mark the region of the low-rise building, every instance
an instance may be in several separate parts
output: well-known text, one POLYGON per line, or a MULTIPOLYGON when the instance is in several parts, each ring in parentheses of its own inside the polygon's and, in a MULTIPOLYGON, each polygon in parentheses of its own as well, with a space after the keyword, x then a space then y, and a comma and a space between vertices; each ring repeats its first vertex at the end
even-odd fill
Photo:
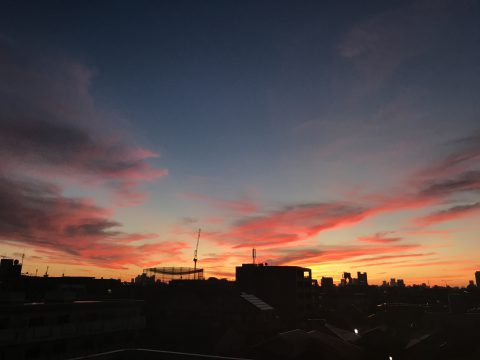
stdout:
POLYGON ((242 291, 253 294, 274 307, 279 313, 282 320, 286 323, 291 323, 300 319, 304 319, 313 313, 315 305, 314 287, 311 275, 311 270, 307 268, 292 266, 268 266, 261 264, 242 264, 242 267, 236 267, 236 285, 242 291))

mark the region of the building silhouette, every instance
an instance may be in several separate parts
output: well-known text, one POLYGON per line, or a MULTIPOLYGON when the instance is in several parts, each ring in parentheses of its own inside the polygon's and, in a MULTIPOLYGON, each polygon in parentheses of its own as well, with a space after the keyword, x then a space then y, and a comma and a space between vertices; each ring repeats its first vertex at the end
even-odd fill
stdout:
POLYGON ((334 282, 332 277, 322 277, 321 280, 321 286, 324 288, 330 288, 334 286, 334 282))
POLYGON ((361 286, 368 286, 367 272, 357 272, 358 285, 361 286))
POLYGON ((341 285, 348 285, 352 284, 352 278, 351 273, 347 272, 344 272, 342 276, 341 283, 341 285))
POLYGON ((0 281, 8 281, 13 279, 18 278, 21 276, 22 265, 19 261, 19 260, 7 258, 2 258, 0 261, 0 281))
POLYGON ((263 264, 242 264, 242 266, 236 268, 236 285, 240 290, 254 295, 274 307, 278 312, 283 323, 287 323, 291 324, 301 319, 305 318, 314 311, 314 287, 311 275, 311 270, 307 268, 292 266, 267 266, 263 264))

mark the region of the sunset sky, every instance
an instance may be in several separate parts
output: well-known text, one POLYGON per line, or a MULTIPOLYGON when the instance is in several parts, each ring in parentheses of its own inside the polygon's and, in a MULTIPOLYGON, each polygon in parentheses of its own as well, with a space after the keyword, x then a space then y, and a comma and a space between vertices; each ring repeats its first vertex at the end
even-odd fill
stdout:
POLYGON ((370 283, 377 284, 392 277, 405 279, 406 283, 466 285, 480 265, 480 2, 475 0, 383 1, 112 1, 2 1, 0 17, 0 255, 18 258, 25 254, 24 272, 44 274, 47 264, 51 275, 103 276, 129 280, 149 266, 192 266, 197 229, 202 229, 197 265, 204 268, 206 276, 233 278, 236 265, 251 261, 251 248, 257 248, 257 260, 274 265, 298 265, 312 268, 314 277, 331 276, 338 282, 343 271, 367 271, 370 283))

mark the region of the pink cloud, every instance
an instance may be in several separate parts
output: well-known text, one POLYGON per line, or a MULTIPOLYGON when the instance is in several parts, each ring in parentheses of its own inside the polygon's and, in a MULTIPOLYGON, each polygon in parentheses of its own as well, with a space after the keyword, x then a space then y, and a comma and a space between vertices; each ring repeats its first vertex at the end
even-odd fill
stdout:
POLYGON ((92 264, 103 267, 121 268, 128 264, 142 265, 154 261, 178 259, 182 256, 181 250, 191 246, 181 242, 163 242, 139 245, 134 242, 154 240, 159 237, 155 234, 126 233, 120 230, 121 224, 111 219, 112 211, 97 206, 89 199, 63 197, 60 187, 48 183, 29 180, 10 179, 0 176, 0 241, 6 243, 27 245, 36 249, 40 249, 43 253, 61 263, 92 264))
POLYGON ((317 203, 315 204, 305 204, 285 207, 279 210, 270 212, 263 215, 251 217, 247 217, 236 222, 230 227, 226 233, 216 234, 216 238, 222 242, 230 243, 235 248, 271 246, 280 246, 287 243, 291 243, 301 241, 313 236, 324 230, 330 229, 359 222, 366 216, 366 209, 348 204, 338 203, 317 203))
MULTIPOLYGON (((279 264, 311 264, 338 261, 349 261, 370 266, 390 265, 412 262, 406 259, 427 258, 435 253, 411 252, 421 247, 419 244, 400 244, 402 238, 387 232, 380 232, 370 236, 360 237, 359 241, 369 245, 353 247, 326 247, 321 250, 294 248, 300 242, 310 239, 323 231, 356 224, 367 218, 397 211, 426 208, 433 205, 448 204, 453 196, 464 193, 475 194, 478 189, 478 171, 463 169, 467 165, 474 168, 478 165, 478 155, 473 155, 476 142, 470 137, 454 142, 461 145, 453 149, 454 159, 463 159, 455 162, 456 172, 452 173, 448 167, 432 176, 426 173, 416 174, 405 182, 404 186, 400 186, 388 192, 363 195, 355 193, 351 196, 351 202, 310 203, 287 206, 254 216, 245 216, 233 222, 226 230, 205 232, 206 238, 215 242, 221 246, 233 249, 241 249, 253 247, 261 248, 266 258, 279 264), (281 250, 286 246, 292 246, 290 250, 281 250)), ((451 219, 456 219, 476 214, 478 203, 452 207, 417 220, 416 226, 408 233, 419 236, 433 233, 419 230, 417 226, 423 226, 451 219)), ((448 155, 438 160, 438 164, 445 163, 444 159, 453 155, 448 155)), ((448 235, 451 233, 442 231, 440 235, 448 235)))

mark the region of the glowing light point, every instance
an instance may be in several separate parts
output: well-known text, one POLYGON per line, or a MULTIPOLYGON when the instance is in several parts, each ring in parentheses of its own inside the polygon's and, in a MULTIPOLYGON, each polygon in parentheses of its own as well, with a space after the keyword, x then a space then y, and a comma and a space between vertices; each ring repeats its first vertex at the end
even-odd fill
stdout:
POLYGON ((354 332, 357 336, 359 332, 358 329, 354 329, 354 332))

